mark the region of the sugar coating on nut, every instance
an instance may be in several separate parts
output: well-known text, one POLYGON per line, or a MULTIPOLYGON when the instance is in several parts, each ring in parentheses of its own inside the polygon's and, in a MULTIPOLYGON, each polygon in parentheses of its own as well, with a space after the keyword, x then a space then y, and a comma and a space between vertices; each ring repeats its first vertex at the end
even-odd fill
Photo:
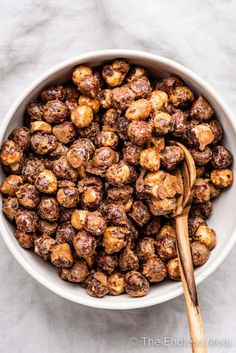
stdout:
POLYGON ((149 284, 145 277, 140 273, 136 271, 129 271, 125 276, 125 280, 126 292, 132 297, 141 297, 147 294, 147 293, 149 289, 149 284))
POLYGON ((43 171, 37 175, 35 182, 35 185, 38 190, 43 193, 50 194, 52 194, 56 192, 57 188, 57 179, 55 175, 52 171, 48 170, 45 170, 43 171))

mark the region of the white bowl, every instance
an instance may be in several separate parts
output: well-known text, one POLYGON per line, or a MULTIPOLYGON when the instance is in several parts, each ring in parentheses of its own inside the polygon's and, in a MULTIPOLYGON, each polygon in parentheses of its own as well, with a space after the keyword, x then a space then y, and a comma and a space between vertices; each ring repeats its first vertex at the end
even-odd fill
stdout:
MULTIPOLYGON (((204 81, 188 69, 168 59, 146 52, 130 50, 102 50, 79 55, 54 67, 36 80, 18 99, 1 122, 0 135, 0 145, 13 129, 22 125, 22 119, 27 104, 35 99, 43 88, 47 85, 61 83, 70 77, 74 66, 83 63, 97 65, 116 58, 126 58, 130 62, 146 66, 155 76, 165 76, 171 73, 177 74, 196 92, 203 95, 207 98, 224 128, 225 134, 224 143, 232 152, 236 151, 236 122, 229 108, 220 96, 204 81)), ((85 290, 76 285, 63 281, 58 277, 54 267, 44 261, 33 253, 21 248, 14 237, 12 225, 0 211, 0 230, 3 238, 12 254, 27 272, 39 282, 50 290, 71 301, 91 307, 110 309, 129 309, 145 307, 164 302, 183 294, 181 282, 168 281, 152 286, 148 295, 140 298, 132 298, 125 294, 117 297, 107 296, 101 299, 90 297, 85 290)), ((214 202, 214 211, 208 223, 217 231, 217 246, 212 252, 209 260, 205 265, 196 270, 196 283, 200 283, 216 269, 228 254, 236 239, 236 219, 234 214, 236 207, 236 182, 224 195, 214 202)), ((1 180, 4 173, 1 169, 1 180)))

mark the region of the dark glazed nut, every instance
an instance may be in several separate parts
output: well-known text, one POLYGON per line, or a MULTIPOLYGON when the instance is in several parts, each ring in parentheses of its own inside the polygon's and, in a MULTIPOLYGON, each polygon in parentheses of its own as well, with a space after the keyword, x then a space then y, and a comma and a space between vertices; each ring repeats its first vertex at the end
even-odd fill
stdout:
POLYGON ((160 155, 161 157, 161 162, 164 168, 170 171, 174 169, 178 166, 178 164, 184 160, 184 154, 183 149, 177 146, 168 146, 163 150, 162 150, 160 155))
POLYGON ((62 188, 57 191, 57 200, 60 205, 66 208, 75 208, 77 205, 79 201, 79 193, 77 188, 73 187, 66 187, 62 188))
POLYGON ((121 294, 125 292, 125 280, 124 275, 118 272, 116 272, 114 273, 108 277, 108 283, 109 291, 109 295, 113 295, 116 296, 121 294))
POLYGON ((209 201, 201 203, 192 205, 191 210, 192 215, 199 216, 203 218, 204 219, 208 219, 210 216, 212 212, 212 202, 210 201, 209 201))
POLYGON ((80 193, 82 193, 86 190, 88 186, 96 186, 102 189, 103 185, 102 180, 98 177, 90 176, 92 177, 86 177, 79 181, 78 184, 78 189, 80 193))
POLYGON ((77 100, 78 99, 68 99, 70 100, 66 100, 65 103, 69 111, 70 114, 78 105, 77 100))
POLYGON ((34 252, 45 260, 45 261, 50 259, 51 253, 51 252, 56 244, 55 240, 52 238, 46 235, 43 235, 35 240, 34 245, 34 252))
POLYGON ((36 233, 28 233, 24 231, 22 231, 18 229, 17 228, 14 232, 15 237, 17 240, 19 244, 22 248, 29 249, 33 247, 34 246, 35 234, 36 233))
POLYGON ((157 135, 159 136, 163 136, 167 134, 172 131, 173 127, 173 121, 172 116, 164 112, 161 112, 157 111, 154 115, 151 121, 157 135))
POLYGON ((96 211, 94 212, 88 212, 85 219, 85 224, 84 226, 86 230, 90 233, 94 235, 99 235, 103 234, 106 228, 106 221, 105 219, 100 212, 96 211))
POLYGON ((86 138, 81 138, 77 140, 76 140, 69 149, 66 156, 69 162, 73 168, 78 168, 85 164, 90 158, 90 156, 94 151, 95 148, 93 142, 86 138))
POLYGON ((132 206, 131 211, 129 214, 130 217, 140 226, 144 226, 150 219, 150 213, 147 206, 142 202, 140 201, 135 201, 132 206))
POLYGON ((0 158, 3 165, 9 166, 10 165, 15 164, 20 162, 23 156, 22 150, 20 148, 14 141, 10 140, 6 140, 3 144, 1 148, 0 158))
POLYGON ((22 231, 29 232, 27 233, 32 233, 36 231, 38 227, 38 221, 39 221, 37 213, 35 211, 31 211, 22 209, 19 209, 16 214, 15 219, 17 228, 22 231))
POLYGON ((148 282, 142 274, 136 271, 130 271, 125 275, 125 279, 126 291, 131 297, 140 297, 145 296, 148 292, 149 288, 149 284, 148 282))
POLYGON ((124 248, 127 244, 127 228, 121 227, 112 226, 106 228, 103 238, 103 240, 102 244, 105 248, 106 253, 110 254, 118 252, 124 248))
POLYGON ((31 146, 35 153, 38 154, 42 155, 47 154, 54 151, 56 149, 57 145, 57 140, 55 136, 54 135, 40 132, 36 132, 38 133, 34 133, 31 138, 31 146))
POLYGON ((118 87, 112 90, 112 106, 120 111, 123 111, 127 109, 134 99, 135 97, 135 95, 131 89, 126 86, 122 86, 124 87, 118 87))
POLYGON ((213 142, 213 144, 216 144, 220 142, 222 138, 223 133, 223 129, 219 121, 217 120, 210 120, 209 123, 208 123, 210 127, 214 137, 213 142))
POLYGON ((35 182, 35 185, 38 190, 43 193, 50 194, 52 194, 56 192, 57 190, 57 179, 54 173, 50 170, 45 170, 43 171, 37 175, 35 182))
POLYGON ((67 158, 63 156, 53 162, 53 171, 56 176, 59 180, 63 180, 63 179, 76 181, 77 179, 78 173, 68 162, 67 158))
POLYGON ((78 232, 73 241, 73 244, 76 252, 79 257, 81 257, 85 258, 88 256, 93 256, 95 253, 97 242, 94 236, 93 236, 86 231, 85 230, 81 230, 83 231, 78 232))
POLYGON ((142 150, 140 154, 140 165, 145 169, 147 169, 154 172, 159 170, 160 166, 160 154, 155 147, 149 147, 149 148, 142 150))
POLYGON ((94 98, 98 95, 101 89, 99 79, 94 75, 87 75, 83 77, 79 83, 78 86, 79 91, 84 95, 94 98))
POLYGON ((68 108, 66 104, 58 100, 51 100, 53 101, 49 101, 44 107, 44 109, 43 116, 45 121, 50 124, 54 124, 62 122, 68 117, 69 113, 69 112, 68 108))
POLYGON ((120 138, 120 139, 125 140, 129 139, 128 138, 128 129, 129 123, 128 119, 127 119, 123 116, 121 116, 118 121, 118 131, 117 131, 120 138))
POLYGON ((124 186, 120 188, 113 188, 109 189, 107 195, 109 200, 114 201, 119 201, 124 202, 128 201, 129 198, 133 191, 133 188, 129 186, 124 186))
POLYGON ((92 274, 87 286, 87 291, 90 296, 100 298, 105 296, 109 291, 107 277, 105 274, 99 271, 97 271, 92 274))
POLYGON ((136 98, 146 98, 149 94, 151 91, 151 86, 150 82, 147 77, 143 76, 142 77, 136 78, 132 80, 131 81, 130 86, 131 90, 135 93, 136 98))
POLYGON ((6 195, 11 196, 15 196, 15 195, 17 191, 23 184, 23 180, 21 176, 16 175, 12 174, 13 175, 10 175, 6 178, 3 181, 0 187, 0 192, 6 195))
POLYGON ((98 97, 99 103, 100 101, 100 105, 103 109, 107 109, 111 108, 112 91, 111 89, 104 89, 99 93, 98 97))
POLYGON ((211 181, 213 184, 215 186, 223 189, 228 187, 232 185, 233 181, 233 173, 231 169, 219 169, 221 170, 216 169, 211 171, 210 176, 211 181))
POLYGON ((166 267, 163 261, 162 261, 155 255, 153 256, 151 256, 143 265, 142 270, 142 274, 147 278, 149 282, 159 282, 163 281, 166 276, 167 276, 167 272, 166 267))
POLYGON ((103 118, 103 129, 106 130, 113 131, 117 131, 118 129, 118 124, 119 114, 117 110, 113 108, 111 108, 104 113, 103 118))
POLYGON ((56 99, 61 101, 65 100, 66 96, 66 92, 67 93, 63 86, 52 86, 47 88, 46 88, 42 91, 40 95, 43 102, 46 103, 46 102, 56 100, 56 99))
POLYGON ((43 162, 37 158, 30 156, 30 157, 26 159, 22 168, 22 170, 21 172, 23 177, 25 181, 33 184, 34 183, 36 178, 39 173, 45 170, 45 166, 43 162))
POLYGON ((179 280, 181 279, 180 275, 179 260, 178 258, 174 258, 169 260, 166 266, 168 273, 169 277, 174 280, 179 280))
POLYGON ((2 210, 7 218, 12 221, 15 220, 17 213, 20 207, 17 198, 13 197, 8 197, 7 199, 3 199, 2 210))
POLYGON ((109 167, 106 172, 106 178, 109 184, 119 187, 124 186, 122 185, 128 182, 129 182, 131 175, 131 171, 130 167, 126 162, 122 161, 120 161, 120 162, 109 167))
POLYGON ((160 224, 160 219, 159 217, 155 217, 151 219, 147 224, 145 228, 145 235, 149 237, 152 236, 157 236, 158 232, 159 233, 161 225, 160 224))
POLYGON ((58 244, 67 243, 71 245, 73 245, 73 240, 76 235, 76 231, 69 221, 67 222, 61 223, 58 227, 56 231, 56 237, 55 239, 58 244))
POLYGON ((40 201, 40 196, 38 191, 34 185, 29 184, 25 184, 21 186, 16 193, 16 196, 20 205, 24 206, 24 207, 32 209, 37 208, 38 205, 40 201))
POLYGON ((66 100, 70 100, 73 99, 77 100, 79 96, 79 93, 77 88, 76 85, 72 84, 69 84, 64 87, 66 94, 66 100))
POLYGON ((74 125, 78 128, 83 128, 89 126, 93 119, 93 112, 91 108, 89 106, 85 105, 81 105, 77 107, 71 112, 71 120, 74 125))
POLYGON ((117 268, 118 264, 118 260, 116 255, 111 255, 104 253, 99 253, 97 259, 97 263, 99 270, 106 272, 109 274, 110 274, 117 268))
POLYGON ((187 128, 186 117, 185 113, 178 109, 177 109, 173 115, 172 116, 172 123, 173 127, 172 128, 172 132, 173 136, 183 138, 186 136, 187 128))
POLYGON ((159 90, 166 92, 169 96, 171 94, 176 87, 183 86, 184 84, 184 83, 181 78, 176 75, 172 75, 158 81, 156 85, 156 89, 159 90))
POLYGON ((157 200, 151 197, 148 203, 151 213, 155 216, 159 216, 168 215, 175 212, 177 206, 176 199, 174 198, 168 198, 161 200, 157 200))
POLYGON ((11 134, 9 135, 9 139, 14 141, 18 147, 19 147, 23 150, 25 150, 29 148, 30 144, 30 131, 29 129, 25 127, 20 127, 22 128, 17 128, 13 130, 11 134))
POLYGON ((112 203, 108 203, 103 207, 102 212, 105 214, 106 218, 107 221, 113 224, 120 225, 126 225, 128 222, 127 216, 124 209, 124 205, 121 205, 112 203))
POLYGON ((132 249, 131 250, 129 246, 127 246, 121 253, 119 257, 119 266, 122 272, 123 271, 129 271, 134 270, 134 271, 138 270, 139 266, 139 262, 138 257, 132 249))
POLYGON ((67 144, 73 142, 76 137, 77 132, 75 127, 71 122, 67 121, 63 122, 54 126, 52 131, 55 136, 56 136, 57 140, 64 144, 67 144))
POLYGON ((50 222, 42 219, 39 219, 38 231, 44 235, 48 235, 49 236, 53 235, 56 231, 58 226, 58 223, 54 222, 50 222))
POLYGON ((190 114, 191 116, 197 119, 201 122, 208 121, 212 116, 214 112, 213 111, 207 100, 202 96, 199 96, 197 100, 193 103, 191 107, 190 114))
POLYGON ((209 185, 204 179, 200 178, 197 178, 193 188, 193 201, 196 203, 200 203, 205 202, 210 200, 210 189, 209 185))
POLYGON ((70 221, 73 213, 74 211, 74 209, 67 209, 63 207, 60 207, 59 210, 59 217, 58 222, 60 223, 70 221))
POLYGON ((51 261, 54 266, 59 267, 63 267, 67 268, 72 266, 73 264, 73 257, 71 252, 70 245, 66 243, 62 243, 64 244, 55 245, 52 250, 51 255, 51 261))
POLYGON ((55 198, 49 197, 43 197, 41 200, 41 201, 38 208, 38 212, 40 217, 46 220, 53 222, 58 220, 60 214, 59 205, 57 202, 55 198))
POLYGON ((200 241, 202 243, 210 250, 212 250, 216 245, 216 235, 215 231, 211 228, 210 228, 205 224, 201 224, 203 225, 200 225, 193 236, 194 240, 200 241))
POLYGON ((137 254, 140 261, 147 261, 150 256, 155 255, 155 241, 153 238, 149 237, 146 237, 139 241, 137 248, 137 254))
POLYGON ((130 123, 128 127, 128 135, 131 141, 135 144, 139 146, 141 146, 146 143, 148 142, 148 141, 151 137, 152 128, 151 127, 147 122, 143 121, 134 121, 130 123))
POLYGON ((218 145, 213 151, 212 159, 211 162, 214 168, 218 169, 222 169, 230 167, 233 161, 233 158, 231 152, 222 146, 218 145))
POLYGON ((205 225, 206 224, 205 220, 201 217, 196 215, 193 215, 188 218, 188 228, 189 234, 190 236, 194 236, 194 235, 197 230, 201 225, 205 225))
POLYGON ((71 282, 76 283, 80 283, 84 282, 88 275, 89 274, 88 267, 85 261, 83 260, 76 260, 71 268, 60 268, 58 269, 58 273, 61 279, 71 282))
POLYGON ((197 165, 202 166, 206 165, 212 158, 212 151, 210 147, 208 145, 204 150, 194 149, 190 149, 190 151, 194 160, 197 165))
POLYGON ((194 95, 190 88, 186 86, 177 87, 171 92, 170 99, 174 106, 177 107, 185 107, 189 105, 189 103, 193 101, 194 99, 194 95))
POLYGON ((176 238, 172 236, 168 236, 167 234, 167 236, 160 238, 157 241, 157 251, 160 258, 164 260, 168 260, 174 257, 176 257, 177 253, 176 246, 176 238))
POLYGON ((210 255, 210 251, 209 250, 205 245, 200 242, 197 241, 191 244, 192 257, 194 266, 201 266, 206 263, 210 255))
POLYGON ((123 155, 123 160, 129 164, 134 165, 138 165, 141 151, 141 147, 131 143, 132 142, 125 141, 124 144, 123 151, 122 149, 123 155))
POLYGON ((29 118, 30 122, 37 121, 39 121, 43 119, 43 114, 44 104, 43 104, 40 102, 31 102, 33 103, 29 103, 29 105, 27 107, 26 111, 29 118))
POLYGON ((80 137, 87 138, 94 142, 99 134, 100 133, 100 129, 99 124, 95 121, 93 121, 89 124, 90 125, 84 128, 81 128, 79 131, 80 137))

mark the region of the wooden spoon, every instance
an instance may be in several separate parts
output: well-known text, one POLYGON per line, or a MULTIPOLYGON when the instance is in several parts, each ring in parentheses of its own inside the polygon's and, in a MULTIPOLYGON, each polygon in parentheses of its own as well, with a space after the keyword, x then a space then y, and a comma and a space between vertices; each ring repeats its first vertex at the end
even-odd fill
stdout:
POLYGON ((181 278, 183 287, 187 310, 188 320, 191 339, 192 349, 193 353, 207 353, 206 343, 201 315, 198 300, 195 280, 190 246, 188 232, 188 216, 192 199, 192 191, 196 178, 196 170, 194 161, 191 154, 185 146, 176 141, 169 141, 169 144, 179 146, 183 151, 185 157, 181 173, 183 182, 183 195, 180 196, 177 201, 177 209, 173 216, 175 219, 177 239, 177 245, 181 278))

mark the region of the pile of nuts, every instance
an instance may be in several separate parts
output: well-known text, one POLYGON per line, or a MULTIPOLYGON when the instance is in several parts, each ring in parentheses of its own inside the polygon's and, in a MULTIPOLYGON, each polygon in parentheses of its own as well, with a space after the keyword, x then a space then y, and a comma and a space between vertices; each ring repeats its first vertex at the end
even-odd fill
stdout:
POLYGON ((0 188, 3 198, 2 209, 8 219, 16 224, 14 235, 22 248, 31 249, 45 261, 49 261, 58 268, 60 279, 81 284, 91 296, 117 295, 127 292, 132 298, 147 295, 150 284, 161 282, 167 277, 179 281, 180 275, 176 247, 176 235, 174 225, 170 215, 176 210, 176 200, 183 191, 176 172, 185 157, 180 147, 167 145, 169 139, 181 141, 190 150, 197 167, 197 178, 189 221, 189 234, 194 266, 202 266, 208 259, 211 251, 216 245, 216 232, 207 226, 206 220, 212 212, 212 200, 220 195, 222 190, 232 185, 233 177, 231 167, 232 155, 222 144, 222 127, 204 96, 197 96, 177 75, 157 80, 150 76, 144 67, 129 64, 126 60, 118 59, 101 67, 77 66, 72 73, 72 83, 44 88, 36 101, 29 104, 25 114, 25 127, 14 129, 1 148, 0 158, 7 175, 0 188))

